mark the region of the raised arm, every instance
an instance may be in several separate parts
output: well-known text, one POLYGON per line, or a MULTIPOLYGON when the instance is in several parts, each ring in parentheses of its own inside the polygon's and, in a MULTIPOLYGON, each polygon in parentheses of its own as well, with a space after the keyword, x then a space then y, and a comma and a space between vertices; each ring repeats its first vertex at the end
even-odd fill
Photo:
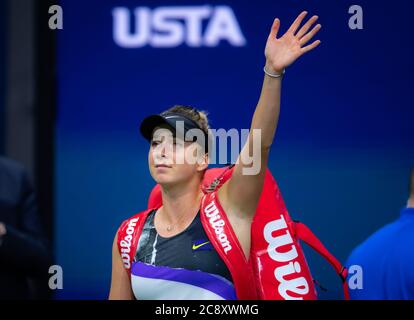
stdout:
POLYGON ((296 19, 285 34, 278 38, 280 23, 279 19, 275 19, 266 43, 265 52, 266 64, 265 71, 275 77, 265 74, 260 97, 254 113, 248 138, 246 143, 241 151, 231 179, 225 183, 218 193, 219 199, 227 213, 235 231, 241 241, 244 250, 248 252, 250 242, 250 238, 246 239, 245 235, 250 233, 250 224, 259 200, 264 180, 270 148, 272 144, 277 126, 279 116, 282 76, 277 77, 283 73, 286 68, 302 55, 318 46, 321 41, 318 40, 308 44, 321 27, 319 24, 310 29, 319 17, 313 16, 301 27, 299 27, 307 14, 304 10, 296 19))

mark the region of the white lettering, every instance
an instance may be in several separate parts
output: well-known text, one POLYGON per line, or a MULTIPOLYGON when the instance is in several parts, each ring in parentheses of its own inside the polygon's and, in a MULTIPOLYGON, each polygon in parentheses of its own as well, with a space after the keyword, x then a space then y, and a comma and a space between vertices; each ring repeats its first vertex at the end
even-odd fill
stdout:
POLYGON ((120 241, 121 253, 121 257, 124 263, 124 265, 126 269, 130 269, 131 265, 131 258, 129 254, 131 250, 131 244, 133 236, 137 222, 139 219, 138 218, 134 218, 133 220, 132 218, 128 224, 126 231, 127 235, 120 241))
POLYGON ((134 14, 135 28, 131 31, 131 13, 129 9, 125 7, 116 7, 112 10, 113 22, 113 37, 116 44, 121 47, 126 48, 139 48, 148 45, 157 48, 169 48, 176 47, 184 43, 190 47, 199 47, 203 46, 213 47, 218 46, 221 41, 226 41, 233 46, 242 46, 246 45, 246 41, 241 30, 236 17, 232 9, 228 6, 218 6, 214 7, 206 5, 202 6, 165 6, 152 9, 148 7, 138 7, 134 9, 134 14), (208 20, 204 35, 203 34, 202 26, 204 20, 208 20))
POLYGON ((349 288, 353 290, 356 289, 363 289, 363 270, 361 266, 357 265, 353 265, 349 267, 348 272, 350 276, 349 275, 348 284, 349 288))
POLYGON ((349 8, 348 12, 349 14, 353 14, 349 19, 348 24, 350 29, 353 30, 362 30, 363 28, 363 10, 361 6, 357 5, 353 5, 349 8))
POLYGON ((212 17, 211 21, 207 27, 204 42, 206 46, 212 47, 217 46, 221 40, 226 40, 234 46, 244 46, 246 43, 246 41, 242 34, 233 11, 230 7, 226 6, 217 6, 212 17))
POLYGON ((286 300, 301 300, 304 298, 299 295, 306 295, 309 291, 309 285, 306 278, 298 275, 302 269, 298 261, 292 261, 298 257, 298 253, 284 217, 281 214, 279 219, 267 223, 263 231, 264 237, 268 244, 267 252, 272 260, 279 262, 290 262, 286 264, 278 267, 274 271, 275 278, 279 282, 278 289, 279 294, 286 300), (277 248, 289 245, 291 243, 289 251, 281 252, 277 248), (275 231, 284 231, 283 235, 272 236, 275 231), (300 296, 298 297, 292 296, 288 294, 288 291, 295 293, 300 296), (292 278, 293 274, 297 274, 297 277, 292 278), (285 276, 290 276, 288 281, 285 276))
POLYGON ((204 210, 205 215, 209 218, 209 222, 210 224, 214 229, 218 239, 225 252, 226 253, 232 249, 232 248, 226 234, 224 232, 224 228, 225 224, 224 220, 220 217, 218 208, 216 206, 213 201, 205 207, 204 210))
POLYGON ((59 289, 63 289, 63 270, 61 266, 59 265, 53 265, 49 267, 49 269, 48 273, 53 275, 49 278, 48 284, 50 289, 53 290, 59 289))

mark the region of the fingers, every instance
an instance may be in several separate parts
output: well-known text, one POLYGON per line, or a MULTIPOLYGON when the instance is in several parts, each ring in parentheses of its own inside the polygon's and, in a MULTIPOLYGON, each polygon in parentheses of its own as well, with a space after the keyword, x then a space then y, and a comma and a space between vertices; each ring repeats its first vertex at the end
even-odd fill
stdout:
POLYGON ((314 27, 310 32, 309 32, 302 37, 299 42, 300 42, 301 47, 311 40, 316 33, 321 29, 321 25, 319 24, 315 26, 314 27))
POLYGON ((276 18, 273 23, 271 29, 269 36, 269 37, 273 38, 273 39, 277 37, 277 34, 279 30, 280 24, 280 20, 277 18, 276 18))
MULTIPOLYGON (((300 51, 302 55, 303 54, 317 47, 321 43, 320 39, 315 41, 309 45, 305 46, 315 35, 321 28, 320 23, 313 27, 311 31, 308 31, 317 20, 319 16, 312 16, 299 30, 301 24, 307 14, 307 11, 303 11, 303 12, 299 14, 286 33, 286 34, 290 33, 292 37, 293 36, 298 40, 301 47, 300 51), (298 33, 295 32, 299 29, 298 33)), ((270 31, 269 38, 276 38, 280 27, 280 20, 276 18, 273 23, 270 31)))
POLYGON ((300 38, 307 33, 311 26, 315 23, 318 18, 319 17, 315 15, 307 21, 298 32, 296 35, 300 40, 300 38))
POLYGON ((317 47, 321 42, 320 40, 317 40, 315 41, 311 44, 302 48, 301 50, 301 54, 303 54, 317 47))
POLYGON ((306 10, 305 12, 304 10, 303 12, 299 14, 297 18, 295 20, 290 27, 287 32, 290 32, 294 34, 299 27, 303 20, 307 14, 306 10))

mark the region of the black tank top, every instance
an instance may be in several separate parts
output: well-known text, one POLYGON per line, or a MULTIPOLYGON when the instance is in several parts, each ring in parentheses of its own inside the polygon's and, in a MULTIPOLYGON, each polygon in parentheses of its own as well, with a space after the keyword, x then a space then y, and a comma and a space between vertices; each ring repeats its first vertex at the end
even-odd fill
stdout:
POLYGON ((164 238, 157 233, 154 225, 155 209, 148 216, 138 243, 137 252, 133 263, 131 280, 135 296, 140 299, 236 299, 235 293, 230 272, 210 242, 201 223, 199 211, 189 226, 183 231, 178 234, 168 238, 164 238))

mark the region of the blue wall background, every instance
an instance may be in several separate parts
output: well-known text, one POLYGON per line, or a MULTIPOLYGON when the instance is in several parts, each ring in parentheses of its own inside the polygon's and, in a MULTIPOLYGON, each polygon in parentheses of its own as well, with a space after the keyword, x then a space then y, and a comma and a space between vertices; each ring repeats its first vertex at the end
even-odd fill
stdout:
MULTIPOLYGON (((64 30, 58 31, 58 99, 55 183, 56 188, 55 223, 56 257, 64 272, 64 289, 56 293, 59 299, 105 299, 109 293, 111 266, 111 247, 115 232, 122 220, 144 209, 149 192, 154 185, 147 168, 148 144, 138 135, 138 125, 145 115, 159 112, 174 104, 189 104, 209 111, 212 126, 216 128, 248 128, 258 99, 263 78, 264 46, 273 18, 280 17, 283 33, 299 12, 305 9, 319 16, 322 27, 318 37, 322 42, 319 48, 303 57, 287 70, 283 85, 281 117, 269 164, 278 182, 292 217, 306 222, 343 263, 352 249, 378 228, 396 218, 406 201, 409 169, 414 163, 412 84, 414 69, 411 17, 412 5, 405 1, 357 1, 364 11, 364 30, 350 30, 348 26, 348 9, 354 2, 341 0, 333 1, 208 1, 210 5, 226 5, 232 7, 247 44, 242 47, 234 47, 224 40, 216 47, 191 48, 185 45, 161 49, 149 47, 127 49, 117 46, 112 37, 112 8, 122 6, 132 10, 140 5, 155 8, 164 5, 203 5, 204 1, 90 1, 63 0, 64 30)), ((318 256, 306 249, 313 275, 330 291, 319 294, 322 299, 341 299, 340 282, 330 267, 318 256)))

